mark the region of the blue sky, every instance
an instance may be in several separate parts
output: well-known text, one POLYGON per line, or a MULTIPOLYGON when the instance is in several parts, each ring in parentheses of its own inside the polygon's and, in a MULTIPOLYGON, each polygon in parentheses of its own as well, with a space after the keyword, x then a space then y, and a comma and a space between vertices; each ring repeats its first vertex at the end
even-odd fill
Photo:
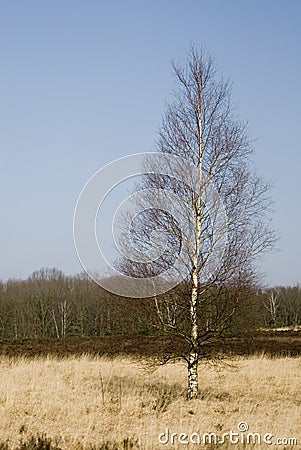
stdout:
POLYGON ((233 100, 237 104, 239 117, 248 120, 252 135, 256 138, 254 160, 260 174, 274 181, 272 196, 275 202, 273 223, 281 238, 278 243, 278 251, 264 258, 261 264, 266 284, 293 284, 301 281, 300 263, 301 243, 299 232, 301 220, 300 203, 301 184, 300 169, 300 127, 301 33, 300 28, 301 2, 293 1, 175 0, 145 2, 128 0, 107 2, 99 1, 54 0, 50 2, 20 1, 0 2, 0 121, 1 189, 0 278, 27 277, 31 272, 44 266, 57 267, 70 274, 82 271, 73 245, 72 222, 76 200, 84 184, 94 172, 114 159, 133 153, 153 150, 158 126, 172 87, 170 60, 183 61, 190 42, 205 47, 215 55, 217 67, 233 81, 233 100))

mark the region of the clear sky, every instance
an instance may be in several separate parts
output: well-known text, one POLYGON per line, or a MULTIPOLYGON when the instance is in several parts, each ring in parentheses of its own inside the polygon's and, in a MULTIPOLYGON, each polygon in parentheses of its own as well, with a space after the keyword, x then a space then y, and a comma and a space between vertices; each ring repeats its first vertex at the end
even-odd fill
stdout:
POLYGON ((254 159, 258 172, 274 182, 273 196, 275 203, 274 225, 280 236, 277 251, 262 261, 266 284, 293 284, 301 281, 300 197, 301 193, 300 105, 301 59, 301 2, 297 0, 226 0, 189 0, 115 1, 87 0, 17 1, 1 0, 0 5, 0 120, 1 189, 0 278, 27 277, 32 271, 45 266, 58 268, 71 274, 82 271, 73 245, 72 222, 76 200, 84 184, 94 172, 114 159, 133 153, 153 150, 158 126, 172 87, 170 60, 183 61, 189 44, 203 45, 215 55, 217 67, 233 81, 233 100, 238 106, 238 115, 248 121, 252 135, 256 138, 254 159))

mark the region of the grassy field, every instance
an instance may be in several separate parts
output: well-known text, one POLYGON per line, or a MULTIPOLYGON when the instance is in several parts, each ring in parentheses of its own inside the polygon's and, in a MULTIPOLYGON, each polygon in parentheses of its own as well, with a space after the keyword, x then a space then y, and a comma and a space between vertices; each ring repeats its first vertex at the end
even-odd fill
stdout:
MULTIPOLYGON (((223 432, 238 431, 238 422, 246 422, 251 433, 273 433, 273 442, 278 438, 296 438, 301 443, 300 419, 301 415, 301 358, 236 357, 231 367, 216 371, 209 367, 200 368, 200 399, 188 402, 185 398, 186 380, 185 367, 178 362, 153 371, 143 366, 135 359, 118 357, 111 359, 104 357, 83 355, 63 358, 51 356, 30 358, 2 356, 0 362, 0 442, 8 442, 6 448, 31 448, 73 450, 82 448, 107 449, 127 449, 202 448, 195 444, 185 445, 178 442, 180 433, 186 433, 189 440, 192 432, 201 436, 206 432, 215 432, 221 440, 223 432), (45 435, 50 438, 53 446, 20 446, 32 436, 45 435), (158 437, 160 433, 162 442, 166 441, 166 428, 169 433, 177 433, 172 445, 170 435, 167 444, 160 444, 158 437)), ((222 449, 238 449, 251 447, 226 443, 218 447, 222 449)), ((291 445, 277 445, 277 448, 299 448, 291 445)), ((271 448, 271 445, 263 445, 259 448, 271 448)))

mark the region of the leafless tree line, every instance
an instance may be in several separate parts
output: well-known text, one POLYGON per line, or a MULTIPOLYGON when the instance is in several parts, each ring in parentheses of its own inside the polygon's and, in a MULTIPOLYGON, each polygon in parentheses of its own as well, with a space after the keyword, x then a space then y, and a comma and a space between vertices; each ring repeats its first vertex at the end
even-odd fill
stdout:
POLYGON ((143 310, 143 302, 116 297, 102 289, 85 274, 74 276, 65 276, 60 270, 45 268, 34 272, 27 280, 10 280, 4 283, 0 283, 0 337, 9 339, 30 338, 64 338, 70 336, 97 336, 139 333, 147 314, 137 321, 137 311, 143 310))
POLYGON ((263 303, 264 307, 264 314, 265 326, 273 328, 276 327, 293 327, 301 325, 301 286, 297 284, 293 286, 279 286, 265 290, 263 303))
MULTIPOLYGON (((85 275, 67 276, 57 269, 46 268, 35 272, 26 280, 11 280, 0 283, 0 338, 5 339, 38 338, 56 338, 116 335, 139 335, 162 336, 162 324, 166 324, 166 331, 180 322, 183 334, 189 326, 187 311, 189 303, 189 287, 183 283, 175 289, 157 298, 157 306, 151 299, 131 299, 115 296, 102 289, 85 275)), ((278 287, 261 290, 251 286, 245 286, 244 291, 230 284, 228 290, 217 288, 211 291, 211 302, 208 291, 207 312, 203 315, 201 328, 205 338, 215 325, 221 323, 221 318, 226 316, 237 303, 237 296, 240 300, 237 314, 221 328, 230 335, 265 327, 301 325, 301 287, 298 285, 290 287, 278 287)), ((211 342, 215 338, 211 334, 211 342)))

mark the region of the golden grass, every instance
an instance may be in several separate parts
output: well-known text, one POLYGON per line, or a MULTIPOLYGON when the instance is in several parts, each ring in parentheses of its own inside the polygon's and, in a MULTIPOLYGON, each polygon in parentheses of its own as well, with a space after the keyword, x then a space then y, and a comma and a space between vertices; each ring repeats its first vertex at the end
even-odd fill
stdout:
MULTIPOLYGON (((186 382, 186 368, 179 363, 171 364, 152 372, 145 372, 139 363, 129 359, 113 359, 84 356, 64 359, 48 358, 24 359, 11 359, 2 357, 0 361, 0 442, 8 439, 13 448, 22 438, 43 433, 50 437, 64 450, 74 450, 79 442, 87 447, 91 444, 98 445, 103 441, 121 442, 127 437, 137 439, 137 449, 188 448, 184 445, 160 445, 157 436, 168 428, 172 433, 215 432, 220 436, 224 432, 237 431, 237 424, 242 421, 248 422, 250 432, 271 433, 276 437, 294 437, 301 441, 301 360, 289 358, 269 359, 260 356, 235 361, 236 369, 224 369, 218 372, 206 367, 200 370, 200 399, 187 402, 185 398, 186 382)), ((222 445, 222 449, 243 448, 235 445, 222 445)), ((189 448, 201 448, 196 445, 189 445, 189 448)))

